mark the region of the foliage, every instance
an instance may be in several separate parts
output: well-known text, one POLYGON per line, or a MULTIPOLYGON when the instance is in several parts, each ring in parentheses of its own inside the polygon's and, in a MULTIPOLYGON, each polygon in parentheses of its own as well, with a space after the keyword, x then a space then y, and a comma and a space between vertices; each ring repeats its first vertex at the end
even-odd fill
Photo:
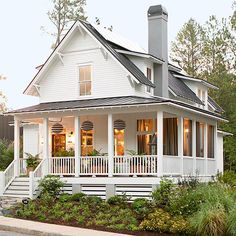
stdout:
POLYGON ((9 164, 13 161, 14 157, 14 150, 13 143, 8 141, 8 140, 3 139, 1 140, 0 141, 0 155, 1 159, 0 166, 0 170, 5 170, 9 164))
MULTIPOLYGON (((7 100, 7 99, 3 92, 0 90, 0 115, 2 112, 6 112, 7 110, 6 104, 7 100)), ((6 80, 6 77, 0 74, 0 81, 2 80, 6 80)))
POLYGON ((40 194, 41 196, 46 195, 48 195, 52 197, 58 197, 61 192, 64 185, 64 184, 60 179, 60 178, 56 176, 51 176, 49 175, 40 180, 39 185, 40 194))
POLYGON ((165 206, 169 204, 169 199, 172 193, 173 188, 174 190, 174 185, 172 181, 167 179, 163 179, 160 181, 160 185, 152 194, 153 199, 157 206, 161 207, 165 206))
POLYGON ((209 89, 209 94, 224 110, 224 116, 228 118, 230 123, 219 123, 219 128, 234 134, 232 137, 226 137, 224 141, 225 169, 236 171, 236 160, 235 156, 236 150, 236 100, 231 98, 236 97, 236 77, 235 73, 236 69, 236 37, 235 33, 236 29, 236 11, 234 11, 233 16, 228 18, 217 19, 215 16, 210 16, 208 21, 202 25, 191 19, 184 25, 177 35, 176 39, 172 44, 172 49, 171 56, 172 60, 176 62, 190 75, 204 79, 214 84, 221 89, 217 90, 209 89))
POLYGON ((228 234, 234 236, 232 235, 236 235, 236 207, 234 206, 232 210, 231 210, 227 219, 227 232, 228 234))
POLYGON ((220 204, 218 207, 206 206, 208 207, 205 206, 191 218, 191 226, 196 233, 197 235, 208 236, 218 236, 225 235, 226 229, 226 214, 224 209, 220 204))
POLYGON ((176 217, 172 217, 169 213, 161 209, 157 209, 155 212, 150 214, 147 219, 146 219, 141 223, 140 228, 143 230, 151 231, 155 231, 161 233, 186 233, 188 230, 188 223, 184 218, 180 216, 176 217))
POLYGON ((25 153, 25 154, 27 158, 26 162, 27 168, 32 168, 34 169, 38 166, 39 162, 39 154, 33 155, 29 153, 25 153))
POLYGON ((232 171, 227 171, 227 170, 222 174, 223 173, 218 174, 217 178, 220 183, 226 184, 232 187, 236 187, 236 173, 232 171))
POLYGON ((150 213, 152 212, 154 207, 151 201, 148 200, 144 198, 138 198, 134 200, 132 204, 132 207, 134 211, 137 215, 139 219, 143 219, 145 217, 150 213))
POLYGON ((126 195, 123 195, 121 196, 116 195, 111 197, 107 200, 107 203, 110 205, 116 206, 125 207, 127 206, 127 202, 128 198, 127 199, 126 195))
POLYGON ((102 153, 100 148, 100 150, 93 149, 89 154, 88 152, 88 156, 105 156, 106 154, 107 153, 102 153))
POLYGON ((75 153, 73 148, 68 149, 70 150, 59 150, 58 152, 54 153, 54 156, 57 157, 71 157, 75 156, 75 153))
MULTIPOLYGON (((59 44, 63 36, 70 26, 76 21, 80 19, 81 20, 86 20, 86 18, 84 8, 86 4, 86 0, 52 0, 53 4, 53 6, 52 10, 47 13, 49 19, 52 23, 56 29, 55 32, 54 32, 50 34, 56 38, 54 45, 53 46, 54 49, 58 44, 59 44)), ((45 31, 44 27, 41 29, 45 31)))

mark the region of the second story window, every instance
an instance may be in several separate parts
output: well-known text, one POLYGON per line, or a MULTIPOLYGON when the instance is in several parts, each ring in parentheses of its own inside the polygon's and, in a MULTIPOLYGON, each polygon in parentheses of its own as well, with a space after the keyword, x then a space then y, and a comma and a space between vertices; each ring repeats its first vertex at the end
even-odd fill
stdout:
POLYGON ((87 65, 85 66, 80 66, 79 69, 79 92, 80 96, 84 96, 91 95, 91 73, 91 65, 87 65))
MULTIPOLYGON (((147 77, 151 82, 152 80, 152 70, 149 68, 147 68, 147 77)), ((151 87, 149 86, 147 86, 147 92, 150 93, 151 93, 151 87)))

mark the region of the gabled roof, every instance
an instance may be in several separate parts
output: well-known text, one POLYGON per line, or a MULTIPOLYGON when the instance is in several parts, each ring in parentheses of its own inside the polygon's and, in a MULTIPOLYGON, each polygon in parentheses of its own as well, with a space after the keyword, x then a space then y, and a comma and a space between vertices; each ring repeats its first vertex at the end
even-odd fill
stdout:
POLYGON ((181 80, 177 78, 173 75, 173 72, 169 71, 169 77, 168 75, 169 83, 169 88, 173 91, 175 95, 183 98, 188 100, 199 104, 204 105, 202 102, 190 88, 181 80))
POLYGON ((120 53, 118 53, 104 37, 90 24, 86 22, 82 21, 79 22, 98 40, 114 57, 131 73, 139 82, 143 84, 151 87, 155 87, 155 86, 144 74, 135 64, 124 55, 120 53))

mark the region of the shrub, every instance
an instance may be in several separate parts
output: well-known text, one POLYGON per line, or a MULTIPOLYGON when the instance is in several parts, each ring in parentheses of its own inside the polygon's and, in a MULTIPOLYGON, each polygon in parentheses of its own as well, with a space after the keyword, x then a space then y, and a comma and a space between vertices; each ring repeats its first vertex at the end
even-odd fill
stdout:
POLYGON ((227 232, 228 234, 233 236, 236 235, 236 208, 235 205, 231 211, 230 211, 227 221, 227 232))
POLYGON ((174 185, 172 181, 167 179, 162 179, 164 180, 161 180, 159 188, 156 189, 152 194, 153 199, 156 204, 156 205, 161 207, 164 206, 169 205, 169 199, 171 195, 174 188, 174 185))
POLYGON ((236 173, 232 171, 226 171, 222 174, 220 174, 217 176, 217 180, 221 183, 227 184, 228 185, 232 187, 236 187, 236 173))
POLYGON ((138 198, 133 201, 132 205, 131 205, 134 211, 138 216, 138 218, 142 219, 150 213, 153 209, 152 203, 148 200, 144 198, 138 198))
POLYGON ((75 193, 77 194, 73 194, 70 199, 72 201, 79 202, 83 199, 84 199, 86 195, 83 193, 75 193))
POLYGON ((61 194, 58 200, 61 202, 67 202, 71 201, 71 198, 72 196, 68 194, 61 194))
POLYGON ((5 139, 1 139, 0 142, 0 155, 1 159, 0 166, 0 170, 2 170, 2 171, 6 169, 11 162, 13 161, 14 157, 14 150, 13 143, 6 140, 5 139))
POLYGON ((52 197, 57 197, 61 192, 61 190, 64 185, 64 184, 60 179, 59 177, 53 176, 47 175, 49 176, 44 177, 39 183, 40 196, 41 195, 48 195, 52 197))
POLYGON ((186 233, 188 230, 188 223, 184 218, 180 216, 176 217, 172 217, 169 213, 161 209, 157 209, 154 213, 149 214, 148 218, 141 222, 140 227, 141 230, 154 231, 160 233, 186 233))
POLYGON ((116 195, 111 197, 107 200, 107 203, 110 205, 125 207, 127 204, 128 198, 124 195, 120 196, 116 195))
POLYGON ((226 214, 225 210, 223 206, 219 205, 216 207, 209 206, 204 204, 204 208, 203 206, 200 211, 199 211, 190 219, 190 223, 193 230, 197 235, 206 236, 218 236, 225 235, 226 229, 226 214))
POLYGON ((39 162, 39 154, 35 155, 33 155, 29 153, 25 153, 26 157, 27 157, 26 162, 27 168, 32 168, 34 169, 38 166, 39 162))

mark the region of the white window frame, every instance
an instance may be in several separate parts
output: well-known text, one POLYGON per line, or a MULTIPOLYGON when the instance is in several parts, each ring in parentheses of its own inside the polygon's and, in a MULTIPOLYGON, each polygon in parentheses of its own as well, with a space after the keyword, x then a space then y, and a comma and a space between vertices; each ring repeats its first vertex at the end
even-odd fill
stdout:
MULTIPOLYGON (((146 84, 145 88, 146 86, 146 93, 151 94, 152 96, 153 92, 153 88, 151 86, 147 86, 146 84)), ((147 75, 147 70, 150 69, 151 71, 151 79, 150 80, 153 84, 153 68, 152 68, 149 66, 147 66, 146 69, 146 77, 147 75)))
MULTIPOLYGON (((94 72, 93 67, 93 63, 91 62, 87 62, 89 63, 85 63, 77 64, 77 73, 78 89, 78 97, 81 98, 85 98, 92 97, 93 95, 93 70, 94 72), (80 69, 82 67, 87 67, 85 66, 90 66, 91 70, 91 94, 89 95, 80 95, 80 69)), ((84 80, 83 82, 85 82, 84 80)))

